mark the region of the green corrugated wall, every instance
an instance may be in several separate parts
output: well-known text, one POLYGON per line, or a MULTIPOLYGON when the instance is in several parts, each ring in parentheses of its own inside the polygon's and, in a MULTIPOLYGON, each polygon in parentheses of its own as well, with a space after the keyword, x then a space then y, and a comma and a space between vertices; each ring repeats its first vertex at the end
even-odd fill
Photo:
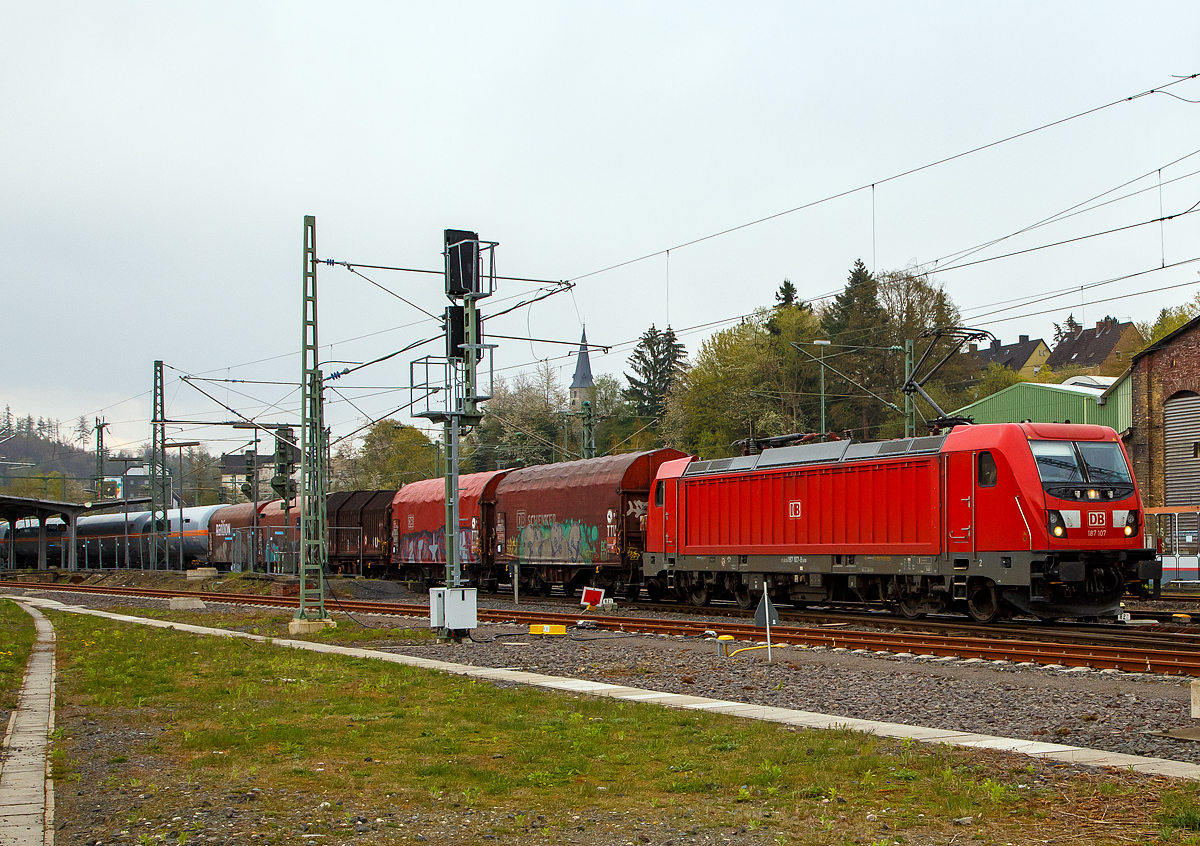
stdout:
POLYGON ((1103 406, 1097 404, 1097 395, 1088 395, 1053 385, 1033 383, 1019 383, 954 412, 954 414, 973 417, 976 423, 1020 422, 1027 419, 1036 422, 1056 422, 1089 423, 1109 426, 1120 432, 1130 427, 1132 418, 1130 380, 1126 378, 1117 384, 1103 406))

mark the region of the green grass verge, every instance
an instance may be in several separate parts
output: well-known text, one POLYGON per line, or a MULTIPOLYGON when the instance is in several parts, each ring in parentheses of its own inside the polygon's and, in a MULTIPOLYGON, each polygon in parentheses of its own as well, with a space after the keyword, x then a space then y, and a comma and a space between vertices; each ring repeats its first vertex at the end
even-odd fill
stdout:
POLYGON ((51 611, 58 632, 60 701, 115 720, 166 722, 167 730, 128 754, 153 755, 154 768, 133 774, 126 760, 112 760, 109 788, 156 790, 146 779, 181 782, 218 790, 266 786, 292 794, 434 810, 510 809, 517 826, 534 813, 547 816, 545 828, 566 830, 569 814, 619 811, 700 830, 739 827, 790 843, 948 842, 949 838, 1006 843, 1052 840, 1059 824, 1076 833, 1079 807, 1088 807, 1106 823, 1088 842, 1129 842, 1129 837, 1188 823, 1189 817, 1153 820, 1157 803, 1140 794, 1139 784, 1072 779, 1062 784, 1034 786, 1034 766, 1015 758, 882 739, 847 730, 812 731, 719 715, 513 688, 367 659, 309 653, 237 639, 198 636, 51 611))
POLYGON ((0 710, 10 710, 15 708, 28 659, 37 635, 33 618, 13 601, 0 598, 0 641, 0 710))

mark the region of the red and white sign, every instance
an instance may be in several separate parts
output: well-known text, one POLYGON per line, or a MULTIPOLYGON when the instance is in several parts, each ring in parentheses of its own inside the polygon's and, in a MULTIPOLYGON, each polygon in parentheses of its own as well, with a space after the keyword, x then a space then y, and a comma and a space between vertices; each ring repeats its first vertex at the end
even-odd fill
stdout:
POLYGON ((582 590, 581 605, 590 606, 599 606, 603 600, 604 596, 604 590, 599 588, 587 587, 582 590))
POLYGON ((789 517, 793 519, 800 519, 802 510, 801 501, 791 501, 788 503, 789 509, 789 517))

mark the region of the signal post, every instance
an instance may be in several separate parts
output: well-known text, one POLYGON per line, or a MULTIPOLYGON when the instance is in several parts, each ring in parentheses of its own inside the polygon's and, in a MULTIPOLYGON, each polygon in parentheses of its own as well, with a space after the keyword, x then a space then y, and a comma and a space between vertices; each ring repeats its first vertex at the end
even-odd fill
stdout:
POLYGON ((481 241, 477 233, 450 229, 445 230, 445 292, 452 305, 445 310, 446 356, 421 358, 410 365, 412 404, 414 415, 443 424, 446 517, 445 538, 446 587, 430 590, 430 622, 442 639, 461 639, 468 630, 477 626, 477 590, 463 583, 459 537, 459 446, 461 436, 483 419, 479 404, 490 398, 492 379, 491 352, 496 346, 483 343, 478 301, 492 295, 495 289, 495 242, 481 241), (482 389, 479 366, 487 354, 487 391, 482 389))

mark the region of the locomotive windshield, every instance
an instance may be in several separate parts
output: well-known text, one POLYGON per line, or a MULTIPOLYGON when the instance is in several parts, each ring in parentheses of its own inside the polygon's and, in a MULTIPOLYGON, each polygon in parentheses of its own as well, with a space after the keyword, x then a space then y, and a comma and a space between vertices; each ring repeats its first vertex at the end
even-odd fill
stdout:
POLYGON ((1132 478, 1123 453, 1116 442, 1106 442, 1029 441, 1043 484, 1132 485, 1132 478))

